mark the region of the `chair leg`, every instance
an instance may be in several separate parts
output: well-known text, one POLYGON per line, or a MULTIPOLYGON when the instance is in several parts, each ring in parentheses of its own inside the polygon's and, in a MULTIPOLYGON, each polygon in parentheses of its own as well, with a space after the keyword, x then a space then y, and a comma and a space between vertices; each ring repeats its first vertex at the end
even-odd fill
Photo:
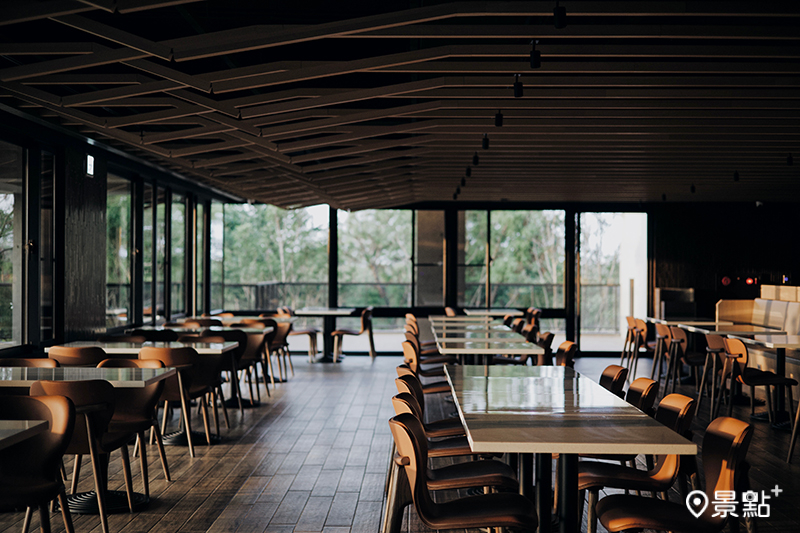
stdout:
POLYGON ((338 362, 338 357, 340 348, 341 338, 340 336, 336 335, 335 335, 333 339, 333 359, 334 363, 338 362))
MULTIPOLYGON (((140 453, 139 457, 140 461, 140 466, 144 489, 145 498, 149 500, 149 475, 146 451, 146 447, 144 445, 140 445, 140 453)), ((144 443, 144 431, 137 434, 137 443, 144 443)))
POLYGON ((155 438, 162 466, 164 472, 165 480, 169 482, 171 481, 165 452, 161 433, 158 427, 158 423, 154 420, 152 427, 152 432, 155 436, 155 438))
POLYGON ((788 453, 786 458, 786 462, 790 464, 792 456, 797 437, 798 428, 800 425, 800 403, 797 410, 795 414, 788 453))
POLYGON ((218 387, 218 396, 219 396, 226 425, 226 429, 230 429, 229 417, 225 400, 221 384, 218 387))
POLYGON ((96 448, 95 439, 92 428, 92 424, 88 423, 86 425, 93 473, 95 484, 95 488, 101 523, 103 533, 109 533, 106 504, 105 485, 104 481, 101 477, 101 468, 99 462, 99 453, 96 448))
MULTIPOLYGON (((767 384, 766 389, 767 402, 768 414, 768 418, 771 425, 774 422, 773 409, 771 386, 767 384)), ((753 398, 753 402, 756 400, 753 398)))
MULTIPOLYGON (((208 415, 208 410, 207 406, 206 395, 201 395, 198 399, 201 405, 205 435, 206 435, 207 444, 211 446, 211 435, 209 422, 208 415)), ((190 441, 191 439, 191 434, 187 434, 190 441)))
POLYGON ((32 518, 33 511, 33 507, 27 507, 26 510, 23 523, 22 533, 28 533, 30 525, 32 518))
POLYGON ((792 425, 792 430, 794 430, 794 425, 793 420, 791 416, 791 412, 793 408, 793 400, 792 385, 787 385, 785 386, 787 397, 787 408, 789 415, 789 420, 792 425))
POLYGON ((289 369, 290 367, 292 377, 294 377, 294 373, 293 364, 291 358, 291 354, 288 345, 284 347, 284 361, 286 361, 288 357, 289 369))
POLYGON ((50 520, 50 514, 48 504, 45 503, 38 506, 40 518, 40 527, 41 533, 51 533, 50 520))
POLYGON ((264 384, 266 393, 267 393, 267 397, 271 397, 271 395, 268 381, 267 380, 267 369, 262 356, 262 360, 260 362, 262 375, 262 379, 264 384))
POLYGON ((588 489, 588 497, 587 508, 588 506, 587 529, 588 533, 596 533, 597 529, 597 523, 596 506, 598 499, 599 492, 597 488, 588 489))
POLYGON ((706 378, 709 364, 709 359, 712 354, 707 354, 704 364, 703 368, 702 375, 700 382, 700 391, 698 395, 696 405, 695 418, 699 412, 700 406, 702 400, 703 394, 703 388, 706 382, 706 378))
POLYGON ((59 505, 61 509, 62 517, 65 527, 66 533, 74 533, 74 528, 65 491, 63 485, 59 491, 58 497, 59 505))
POLYGON ((210 395, 212 403, 212 415, 214 420, 215 428, 215 434, 220 437, 219 413, 218 409, 216 388, 212 388, 210 395))
POLYGON ((80 470, 82 459, 82 455, 76 455, 74 458, 73 473, 70 490, 70 494, 77 494, 77 488, 80 475, 80 470))
POLYGON ((129 451, 128 453, 127 445, 123 445, 120 449, 122 457, 123 469, 123 476, 126 489, 129 511, 133 514, 133 494, 132 477, 131 473, 129 451))

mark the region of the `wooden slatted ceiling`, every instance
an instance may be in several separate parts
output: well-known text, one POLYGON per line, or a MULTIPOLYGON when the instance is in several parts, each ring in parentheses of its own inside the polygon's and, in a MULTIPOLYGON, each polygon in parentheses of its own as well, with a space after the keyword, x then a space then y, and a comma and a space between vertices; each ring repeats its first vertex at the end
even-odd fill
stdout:
POLYGON ((21 4, 0 14, 5 37, 0 46, 0 100, 68 126, 247 199, 288 207, 327 203, 347 210, 452 200, 458 186, 458 201, 619 202, 680 201, 796 201, 800 192, 800 165, 789 164, 800 152, 800 2, 565 1, 568 27, 556 30, 551 13, 556 2, 436 2, 423 8, 399 1, 346 3, 299 0, 279 5, 242 0, 200 2, 143 0, 93 1, 48 0, 21 4), (530 69, 529 56, 533 38, 542 58, 542 68, 530 69), (512 84, 519 73, 524 95, 515 99, 512 84), (494 126, 496 112, 503 113, 503 127, 494 126), (481 149, 484 135, 489 136, 489 150, 481 149))

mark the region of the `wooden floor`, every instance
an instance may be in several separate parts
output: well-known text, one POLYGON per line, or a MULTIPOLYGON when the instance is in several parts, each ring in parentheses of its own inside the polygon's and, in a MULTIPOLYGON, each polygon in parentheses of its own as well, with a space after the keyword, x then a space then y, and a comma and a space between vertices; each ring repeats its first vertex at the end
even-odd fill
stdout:
MULTIPOLYGON (((242 415, 231 410, 231 430, 222 429, 223 444, 197 447, 197 458, 191 459, 185 447, 167 447, 173 481, 165 483, 154 447, 149 454, 152 502, 145 510, 132 514, 116 514, 109 517, 111 532, 324 532, 335 533, 378 532, 390 441, 387 420, 393 415, 390 399, 395 392, 393 380, 399 357, 380 357, 373 363, 366 357, 349 357, 341 364, 308 364, 303 357, 295 356, 295 377, 276 387, 271 398, 242 415)), ((784 492, 771 500, 771 518, 758 521, 759 532, 788 532, 800 530, 800 450, 796 451, 794 464, 788 466, 784 460, 790 436, 757 422, 748 458, 753 466, 751 477, 754 490, 771 490, 777 483, 784 492)), ((594 378, 614 359, 580 359, 576 369, 594 378)), ((76 532, 101 532, 98 516, 74 515, 76 532)), ((0 532, 21 530, 23 513, 0 513, 0 532)), ((113 454, 110 469, 110 489, 123 490, 118 454, 113 454)), ((411 508, 406 514, 403 527, 406 532, 428 531, 411 508)), ((430 417, 445 416, 454 410, 452 404, 441 400, 428 403, 430 417)), ((703 408, 695 425, 698 444, 708 419, 708 409, 703 408)), ((91 490, 93 483, 89 467, 84 464, 80 490, 91 490)), ((137 460, 133 467, 135 490, 142 491, 137 460)), ((60 515, 53 514, 53 531, 64 531, 60 515)), ((745 417, 748 409, 736 407, 736 415, 745 417)), ((670 498, 679 502, 677 491, 670 498)))

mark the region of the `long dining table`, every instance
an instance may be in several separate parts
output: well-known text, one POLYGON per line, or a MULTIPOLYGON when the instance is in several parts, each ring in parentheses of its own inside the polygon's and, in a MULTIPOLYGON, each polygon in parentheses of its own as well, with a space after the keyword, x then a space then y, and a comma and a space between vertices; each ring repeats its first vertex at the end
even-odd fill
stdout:
POLYGON ((568 367, 540 366, 445 365, 445 373, 472 451, 476 453, 506 453, 519 454, 521 493, 535 498, 539 519, 538 532, 545 533, 550 531, 552 502, 551 483, 552 454, 559 454, 558 478, 559 494, 558 526, 560 533, 575 533, 579 531, 581 519, 577 516, 578 502, 578 454, 670 454, 697 455, 697 445, 672 431, 583 375, 568 367), (534 493, 533 474, 534 456, 536 467, 534 493))

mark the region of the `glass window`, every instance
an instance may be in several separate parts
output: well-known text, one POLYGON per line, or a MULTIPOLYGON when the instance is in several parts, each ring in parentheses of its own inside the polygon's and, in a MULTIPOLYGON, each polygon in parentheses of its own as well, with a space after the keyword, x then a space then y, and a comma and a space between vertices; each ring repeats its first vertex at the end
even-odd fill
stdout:
POLYGON ((344 306, 406 307, 411 305, 411 290, 412 212, 408 210, 363 210, 355 212, 338 211, 338 277, 339 281, 338 304, 344 306))
POLYGON ((223 204, 214 201, 211 205, 211 231, 209 247, 211 259, 211 277, 210 281, 211 299, 211 310, 219 310, 224 308, 224 281, 223 277, 224 237, 225 229, 223 204))
POLYGON ((224 308, 230 310, 274 309, 281 306, 296 308, 308 306, 327 306, 327 246, 328 206, 318 206, 294 210, 285 210, 269 205, 227 204, 224 211, 224 308))
POLYGON ((110 328, 127 325, 127 319, 131 314, 131 280, 132 260, 131 245, 132 223, 132 187, 130 181, 121 177, 109 173, 107 183, 107 221, 106 314, 106 326, 110 328))
POLYGON ((171 209, 171 240, 170 253, 171 277, 170 298, 172 315, 184 314, 186 309, 186 201, 185 196, 173 193, 171 209))
POLYGON ((154 316, 153 312, 154 278, 153 252, 154 238, 154 215, 153 190, 152 184, 144 183, 143 191, 144 199, 142 247, 143 277, 143 319, 146 324, 152 322, 154 316))
POLYGON ((458 306, 470 308, 486 306, 486 291, 487 271, 486 264, 487 242, 488 212, 484 211, 464 211, 459 213, 459 229, 458 306))
POLYGON ((39 307, 40 319, 39 324, 41 341, 46 341, 54 338, 53 320, 54 300, 54 279, 53 275, 54 269, 54 222, 53 217, 54 201, 55 167, 53 154, 42 151, 41 164, 40 221, 40 250, 39 254, 40 262, 40 300, 39 307))
POLYGON ((23 293, 22 289, 23 249, 23 233, 25 210, 25 200, 23 190, 23 182, 25 167, 24 152, 21 147, 6 143, 0 141, 0 153, 3 163, 0 167, 0 345, 22 344, 22 303, 23 293))
POLYGON ((166 190, 158 187, 156 202, 156 231, 155 235, 156 241, 156 303, 155 318, 156 322, 160 322, 164 320, 166 309, 165 304, 166 260, 166 251, 167 247, 166 238, 166 190))
POLYGON ((195 300, 195 315, 200 315, 206 311, 204 304, 205 300, 204 291, 204 269, 205 235, 204 212, 204 203, 197 203, 195 214, 195 272, 196 286, 194 302, 195 300))
POLYGON ((585 351, 619 351, 627 331, 626 316, 644 316, 647 303, 647 215, 643 213, 580 213, 580 348, 585 351))
POLYGON ((414 266, 415 286, 414 305, 419 306, 444 306, 443 264, 444 256, 444 211, 434 211, 422 210, 416 212, 415 243, 414 266))
POLYGON ((494 211, 490 212, 491 220, 490 251, 491 255, 490 272, 491 289, 490 302, 492 307, 506 307, 525 308, 531 306, 542 308, 563 308, 565 304, 564 294, 565 238, 565 212, 560 210, 541 211, 494 211))

